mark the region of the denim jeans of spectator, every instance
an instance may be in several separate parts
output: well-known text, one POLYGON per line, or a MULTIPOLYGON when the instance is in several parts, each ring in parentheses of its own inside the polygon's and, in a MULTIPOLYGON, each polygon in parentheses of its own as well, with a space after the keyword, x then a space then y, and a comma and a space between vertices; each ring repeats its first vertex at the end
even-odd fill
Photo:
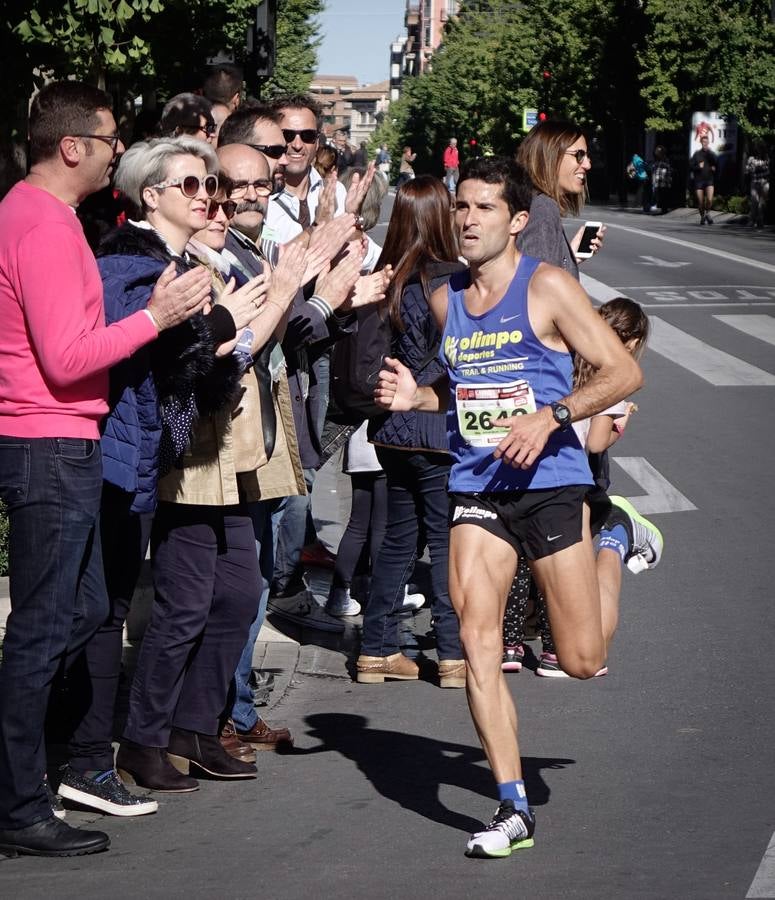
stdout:
POLYGON ((420 525, 424 528, 431 559, 431 608, 439 660, 462 658, 458 620, 450 601, 448 589, 448 503, 447 484, 450 462, 449 456, 440 453, 408 451, 376 446, 377 456, 387 478, 387 521, 384 539, 373 570, 370 599, 364 614, 361 654, 382 657, 399 652, 399 619, 404 599, 404 588, 414 568, 420 525))
POLYGON ((308 518, 311 518, 311 497, 316 471, 312 469, 304 469, 304 476, 308 494, 301 496, 292 496, 285 498, 281 513, 278 532, 274 572, 274 593, 281 594, 300 580, 303 571, 300 560, 302 550, 310 538, 314 539, 309 531, 308 518))
POLYGON ((234 676, 234 700, 231 710, 231 716, 238 731, 248 731, 253 728, 258 719, 253 702, 253 697, 250 685, 254 647, 265 618, 270 586, 274 567, 274 561, 282 499, 276 499, 246 504, 252 521, 260 570, 261 597, 258 613, 251 626, 247 642, 244 648, 234 676))
POLYGON ((7 505, 10 527, 9 553, 11 612, 7 622, 0 673, 0 829, 23 828, 52 816, 43 781, 46 768, 44 727, 52 683, 58 670, 74 657, 105 618, 108 608, 99 535, 99 517, 102 477, 99 441, 79 438, 21 438, 2 436, 0 440, 0 497, 7 505))
POLYGON ((89 640, 68 672, 68 693, 73 698, 70 712, 71 724, 68 745, 69 766, 82 773, 93 770, 103 771, 113 768, 114 758, 112 743, 115 708, 120 676, 123 647, 123 629, 145 557, 150 537, 152 514, 137 514, 130 511, 134 496, 104 481, 100 517, 103 557, 109 607, 108 616, 89 640))
POLYGON ((162 502, 156 511, 151 539, 155 594, 151 620, 145 632, 130 693, 129 713, 123 737, 144 746, 166 748, 172 726, 203 734, 216 735, 233 676, 259 606, 260 580, 252 523, 243 507, 197 506, 162 502))

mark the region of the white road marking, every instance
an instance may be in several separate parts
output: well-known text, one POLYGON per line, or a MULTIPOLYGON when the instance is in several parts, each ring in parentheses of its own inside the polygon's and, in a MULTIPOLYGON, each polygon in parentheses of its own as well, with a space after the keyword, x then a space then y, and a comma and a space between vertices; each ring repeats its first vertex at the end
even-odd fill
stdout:
POLYGON ((647 492, 643 495, 627 498, 641 514, 657 514, 684 511, 697 510, 696 506, 666 479, 644 457, 612 457, 612 461, 618 465, 647 492))
POLYGON ((746 895, 745 900, 770 900, 775 897, 775 834, 773 834, 762 860, 746 895))
POLYGON ((652 336, 649 342, 649 348, 716 386, 775 386, 775 375, 751 365, 733 356, 715 348, 684 332, 657 316, 651 316, 652 336))
POLYGON ((711 247, 694 243, 689 241, 614 223, 607 223, 608 228, 614 228, 642 236, 678 245, 685 249, 689 248, 701 252, 744 265, 775 273, 775 265, 757 260, 751 259, 711 247))
POLYGON ((775 306, 775 302, 764 302, 740 303, 733 301, 724 301, 726 302, 703 303, 684 303, 680 302, 674 303, 641 303, 640 305, 647 309, 670 309, 674 308, 689 309, 714 308, 728 308, 732 306, 736 308, 747 307, 755 307, 760 308, 764 307, 775 306))
POLYGON ((580 277, 581 285, 590 297, 598 302, 603 303, 615 298, 621 296, 621 292, 617 289, 581 273, 580 277))
POLYGON ((675 268, 691 265, 691 262, 668 261, 652 256, 647 256, 641 255, 640 259, 646 262, 636 262, 636 265, 640 265, 660 267, 675 268))
POLYGON ((775 318, 768 315, 754 315, 715 315, 714 318, 746 334, 771 344, 775 346, 775 318))

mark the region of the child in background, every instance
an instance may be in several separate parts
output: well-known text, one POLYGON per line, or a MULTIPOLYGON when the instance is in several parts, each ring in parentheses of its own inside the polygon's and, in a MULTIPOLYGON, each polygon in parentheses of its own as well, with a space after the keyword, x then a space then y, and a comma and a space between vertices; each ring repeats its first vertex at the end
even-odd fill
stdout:
MULTIPOLYGON (((608 497, 607 492, 610 482, 607 450, 621 437, 633 412, 637 411, 635 404, 624 401, 592 417, 574 422, 573 427, 582 446, 587 450, 595 486, 589 490, 585 507, 585 525, 600 536, 597 558, 597 569, 601 590, 619 599, 622 561, 635 573, 647 567, 634 553, 625 561, 621 553, 615 527, 609 529, 606 523, 613 505, 624 510, 635 522, 643 520, 624 498, 608 497)), ((510 591, 504 618, 504 649, 502 667, 503 671, 521 671, 524 655, 525 623, 531 596, 534 602, 543 644, 536 674, 543 677, 568 677, 560 666, 556 655, 543 596, 536 590, 525 561, 522 557, 510 591)), ((630 353, 638 360, 645 349, 650 327, 649 320, 639 304, 621 296, 603 304, 598 311, 617 334, 630 353)), ((592 367, 577 355, 574 373, 574 390, 584 385, 592 373, 592 367)), ((595 675, 600 676, 608 673, 605 665, 595 675)))

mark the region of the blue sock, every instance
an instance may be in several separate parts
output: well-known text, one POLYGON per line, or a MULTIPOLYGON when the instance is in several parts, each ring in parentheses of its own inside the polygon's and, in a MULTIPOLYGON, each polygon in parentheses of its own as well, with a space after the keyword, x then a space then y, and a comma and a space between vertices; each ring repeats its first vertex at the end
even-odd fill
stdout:
POLYGON ((618 553, 623 562, 629 549, 629 538, 626 528, 621 524, 617 524, 611 530, 603 529, 600 533, 599 550, 606 549, 613 550, 618 553))
POLYGON ((528 812, 529 808, 523 780, 519 780, 497 784, 500 802, 509 798, 514 802, 515 808, 528 812))

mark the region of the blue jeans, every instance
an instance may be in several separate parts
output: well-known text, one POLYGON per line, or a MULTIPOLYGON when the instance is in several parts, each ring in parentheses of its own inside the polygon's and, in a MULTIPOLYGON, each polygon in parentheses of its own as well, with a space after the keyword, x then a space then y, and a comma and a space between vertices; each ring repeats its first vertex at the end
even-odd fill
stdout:
POLYGON ((274 578, 274 593, 282 594, 300 577, 303 571, 300 562, 301 553, 310 536, 309 531, 308 518, 311 519, 311 497, 315 474, 315 469, 304 469, 304 476, 307 488, 307 494, 302 496, 291 496, 284 499, 279 519, 279 526, 276 544, 276 552, 274 578))
POLYGON ((431 607, 439 659, 463 659, 458 621, 450 601, 448 589, 448 507, 447 481, 450 465, 449 457, 439 453, 406 451, 376 446, 376 452, 387 479, 387 522, 385 534, 373 571, 370 600, 364 615, 361 651, 364 655, 384 657, 399 652, 399 617, 404 599, 404 589, 415 565, 420 521, 423 526, 431 558, 431 607))
POLYGON ((258 613, 251 626, 247 642, 243 650, 234 676, 235 696, 231 711, 231 716, 238 731, 249 731, 256 724, 258 717, 254 707, 253 697, 249 682, 252 666, 254 647, 265 618, 270 586, 274 567, 274 561, 281 511, 282 499, 275 499, 247 504, 247 510, 252 520, 258 557, 261 582, 261 596, 258 613))
POLYGON ((108 607, 99 534, 99 515, 102 481, 101 453, 98 440, 76 438, 45 438, 29 439, 1 436, 0 441, 0 496, 7 504, 10 526, 9 549, 11 612, 7 622, 0 673, 0 828, 22 828, 51 817, 52 813, 43 784, 46 767, 44 728, 51 686, 58 669, 72 659, 107 616, 108 607))

